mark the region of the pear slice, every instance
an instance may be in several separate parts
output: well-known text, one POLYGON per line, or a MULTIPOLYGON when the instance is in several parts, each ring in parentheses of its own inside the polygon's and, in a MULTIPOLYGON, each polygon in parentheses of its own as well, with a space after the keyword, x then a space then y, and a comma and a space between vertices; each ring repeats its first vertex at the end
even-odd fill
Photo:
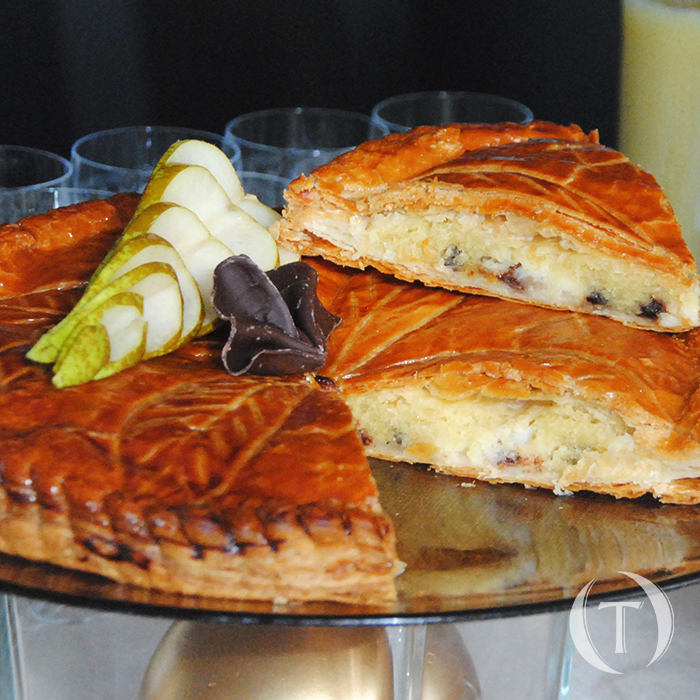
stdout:
POLYGON ((126 239, 140 235, 145 232, 160 236, 174 247, 182 259, 196 283, 200 293, 203 310, 203 315, 198 335, 202 335, 211 331, 219 317, 213 306, 211 299, 213 288, 214 270, 218 264, 235 254, 218 239, 214 237, 191 210, 171 203, 160 202, 149 207, 136 217, 124 235, 126 239))
MULTIPOLYGON (((58 351, 75 324, 76 316, 92 304, 95 297, 116 280, 142 265, 153 262, 164 263, 172 268, 177 276, 182 302, 180 345, 199 334, 204 313, 201 296, 197 284, 175 249, 165 240, 154 234, 142 234, 125 240, 113 249, 105 262, 93 276, 83 295, 68 316, 42 336, 26 355, 29 359, 40 362, 52 362, 56 360, 58 351)), ((130 278, 120 286, 113 288, 114 292, 129 288, 136 280, 130 278)))
MULTIPOLYGON (((162 262, 170 266, 176 274, 182 301, 182 325, 180 342, 183 343, 199 334, 203 315, 203 309, 202 300, 197 283, 175 248, 165 239, 153 233, 146 233, 127 240, 123 244, 110 262, 115 265, 115 269, 111 277, 110 281, 114 280, 133 269, 149 262, 162 262), (117 266, 115 260, 123 257, 128 258, 121 265, 117 266)), ((108 274, 109 263, 104 274, 108 274)))
MULTIPOLYGON (((58 324, 45 333, 34 345, 27 354, 28 358, 34 361, 50 363, 56 361, 62 346, 77 326, 85 323, 86 317, 92 309, 100 307, 116 295, 126 291, 140 291, 144 287, 136 287, 149 276, 159 273, 168 279, 160 281, 162 287, 173 282, 177 283, 177 278, 171 266, 162 262, 150 262, 139 266, 114 279, 108 284, 92 291, 87 300, 80 303, 58 324)), ((172 289, 158 297, 172 307, 174 298, 178 299, 179 308, 175 307, 179 333, 181 333, 182 299, 178 283, 177 298, 172 289)), ((161 290, 154 287, 151 294, 161 290)))
POLYGON ((74 309, 82 308, 105 286, 133 269, 150 262, 160 262, 168 264, 176 273, 183 301, 182 324, 182 342, 193 337, 198 333, 203 313, 201 297, 196 283, 177 251, 168 241, 154 234, 148 233, 125 238, 112 250, 107 260, 90 281, 87 289, 74 309))
POLYGON ((277 243, 269 231, 252 217, 234 204, 211 172, 202 166, 191 165, 166 164, 157 168, 147 186, 136 214, 141 214, 148 206, 160 202, 167 202, 180 205, 193 211, 208 230, 235 254, 247 254, 263 270, 273 269, 278 263, 277 243))
POLYGON ((99 318, 101 325, 106 329, 110 345, 110 353, 108 362, 97 374, 104 374, 105 368, 118 363, 124 366, 129 366, 136 363, 142 358, 145 351, 147 331, 145 318, 143 314, 143 298, 132 292, 127 292, 115 297, 103 306, 99 318))
POLYGON ((93 380, 96 374, 109 362, 110 350, 109 338, 106 328, 101 324, 82 326, 80 331, 72 340, 71 344, 66 346, 61 362, 55 364, 52 382, 58 388, 83 384, 93 380))
POLYGON ((278 252, 279 266, 281 266, 292 262, 296 262, 301 260, 301 255, 298 253, 282 246, 278 244, 278 252))
POLYGON ((260 201, 257 196, 251 193, 246 193, 242 199, 236 205, 255 219, 259 223, 267 229, 274 223, 282 218, 280 214, 272 208, 260 201))
POLYGON ((236 171, 230 159, 220 148, 208 142, 194 139, 177 141, 169 148, 160 160, 157 167, 161 167, 168 164, 191 165, 197 165, 206 168, 215 178, 233 203, 237 204, 244 199, 244 189, 236 171))
POLYGON ((156 167, 156 171, 166 165, 196 165, 204 167, 211 173, 228 196, 231 202, 248 213, 263 226, 268 229, 272 223, 281 218, 280 214, 270 207, 259 201, 258 197, 251 193, 246 193, 239 177, 230 159, 220 148, 208 142, 194 139, 177 141, 165 153, 156 167))
POLYGON ((248 214, 238 207, 234 207, 205 223, 211 234, 223 243, 237 255, 244 254, 251 258, 262 270, 270 270, 278 265, 278 251, 275 239, 266 229, 248 214), (265 231, 264 237, 260 232, 265 231))
POLYGON ((193 211, 206 226, 210 219, 220 215, 235 205, 210 171, 200 165, 166 164, 156 167, 145 189, 136 211, 137 216, 147 207, 158 202, 168 202, 183 206, 193 211))
MULTIPOLYGON (((103 291, 110 293, 104 303, 96 303, 100 295, 95 295, 94 303, 81 313, 58 354, 54 368, 54 386, 63 387, 109 376, 141 360, 170 352, 179 344, 182 325, 182 299, 177 277, 172 267, 163 263, 151 263, 141 266, 145 271, 127 292, 112 293, 111 284, 103 291)), ((123 276, 143 272, 139 267, 123 276)), ((119 285, 119 278, 112 285, 119 285)))
POLYGON ((130 291, 140 295, 143 300, 142 315, 146 323, 146 342, 143 355, 143 360, 170 352, 181 344, 183 311, 183 300, 177 275, 171 266, 163 263, 154 263, 162 269, 146 276, 131 287, 130 291))
MULTIPOLYGON (((260 201, 253 193, 246 193, 242 201, 238 202, 237 206, 242 209, 262 225, 268 229, 277 221, 282 218, 278 212, 260 201)), ((278 265, 282 265, 301 260, 301 255, 278 244, 278 265)))
POLYGON ((103 304, 91 310, 84 319, 73 331, 62 346, 54 366, 53 384, 59 388, 81 384, 91 380, 106 377, 138 362, 143 356, 146 344, 146 323, 142 313, 143 309, 143 300, 140 295, 132 292, 123 292, 112 296, 103 304))
POLYGON ((157 165, 157 169, 167 165, 196 165, 204 167, 211 173, 228 196, 231 202, 246 212, 268 230, 273 223, 282 217, 279 213, 259 200, 257 196, 251 193, 246 193, 239 177, 229 157, 218 147, 208 142, 193 139, 175 142, 166 152, 157 165))

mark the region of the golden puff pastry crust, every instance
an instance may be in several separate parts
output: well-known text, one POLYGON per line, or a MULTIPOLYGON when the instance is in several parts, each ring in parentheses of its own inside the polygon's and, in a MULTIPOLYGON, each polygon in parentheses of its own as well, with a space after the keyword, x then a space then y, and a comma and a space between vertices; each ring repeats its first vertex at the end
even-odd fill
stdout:
POLYGON ((306 255, 319 255, 336 263, 361 268, 369 266, 403 279, 451 289, 609 317, 628 325, 657 331, 680 332, 700 325, 700 285, 696 268, 666 196, 652 176, 630 162, 623 154, 600 145, 595 132, 587 136, 578 128, 533 121, 531 125, 454 125, 421 128, 366 143, 289 185, 284 217, 275 227, 280 242, 306 255))
POLYGON ((353 410, 368 456, 428 464, 443 472, 497 482, 511 482, 551 489, 559 493, 586 490, 623 497, 635 497, 647 493, 670 503, 700 503, 700 330, 679 334, 650 333, 598 316, 551 310, 484 296, 467 295, 406 283, 374 271, 358 272, 319 261, 322 300, 344 321, 330 339, 328 362, 322 372, 331 378, 353 410))
MULTIPOLYGON (((303 376, 289 378, 231 377, 222 369, 220 355, 225 338, 196 341, 165 357, 144 363, 105 380, 60 390, 53 387, 47 367, 28 361, 24 355, 40 335, 72 308, 92 271, 102 259, 116 237, 114 205, 106 202, 87 204, 26 220, 20 226, 0 227, 0 246, 15 263, 11 291, 0 296, 0 552, 102 575, 120 582, 189 595, 262 600, 330 600, 369 604, 396 598, 394 580, 404 567, 396 557, 394 532, 379 503, 376 486, 348 409, 337 392, 321 390, 314 381, 303 376), (55 270, 34 278, 34 268, 50 251, 55 270), (35 244, 25 247, 17 231, 31 232, 35 244)), ((122 228, 133 210, 120 219, 122 228)))

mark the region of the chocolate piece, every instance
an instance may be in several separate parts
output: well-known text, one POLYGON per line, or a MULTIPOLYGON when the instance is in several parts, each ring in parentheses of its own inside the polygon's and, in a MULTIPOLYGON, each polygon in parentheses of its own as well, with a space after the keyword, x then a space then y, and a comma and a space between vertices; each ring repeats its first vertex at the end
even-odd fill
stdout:
POLYGON ((316 292, 318 281, 318 272, 307 263, 299 261, 284 265, 269 271, 267 275, 279 292, 293 318, 297 330, 307 337, 316 346, 322 348, 325 352, 327 338, 335 327, 340 323, 340 318, 327 311, 318 298, 316 292))
POLYGON ((652 297, 649 302, 641 306, 639 315, 642 317, 656 320, 660 314, 666 312, 666 305, 661 301, 652 297))
POLYGON ((328 390, 336 389, 337 388, 334 381, 330 378, 325 376, 320 375, 316 375, 314 378, 316 382, 321 388, 321 389, 328 390))
POLYGON ((224 367, 233 375, 252 374, 277 376, 315 371, 321 368, 325 362, 327 337, 341 320, 323 307, 316 294, 317 272, 305 262, 289 263, 266 273, 244 254, 223 260, 215 269, 212 302, 218 314, 231 322, 230 336, 222 351, 224 367))
POLYGON ((587 302, 594 305, 606 305, 608 302, 606 298, 602 293, 598 291, 594 291, 587 296, 586 299, 587 302))
POLYGON ((513 289, 522 291, 525 287, 521 279, 518 278, 518 273, 522 266, 519 262, 517 264, 510 266, 506 272, 498 276, 499 279, 513 289))

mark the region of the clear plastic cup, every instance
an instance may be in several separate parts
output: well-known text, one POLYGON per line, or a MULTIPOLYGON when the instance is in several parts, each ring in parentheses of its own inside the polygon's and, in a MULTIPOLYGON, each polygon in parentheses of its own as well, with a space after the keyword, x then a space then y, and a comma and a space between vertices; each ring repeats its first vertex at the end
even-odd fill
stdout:
POLYGON ((56 186, 67 183, 72 173, 72 165, 68 160, 57 154, 45 150, 22 146, 8 145, 0 145, 0 190, 39 187, 56 186))
POLYGON ((71 150, 71 159, 74 169, 73 184, 78 187, 84 187, 106 189, 114 193, 128 191, 143 192, 155 166, 168 148, 176 141, 186 139, 199 139, 215 144, 224 151, 237 167, 241 152, 235 144, 225 143, 222 135, 196 129, 173 127, 149 126, 129 126, 95 132, 82 137, 73 144, 71 150))
POLYGON ((452 123, 488 123, 511 122, 526 124, 533 120, 533 113, 528 107, 510 98, 490 94, 454 91, 435 91, 404 94, 390 97, 376 104, 372 111, 372 138, 378 138, 387 133, 403 133, 418 126, 427 125, 440 125, 452 123))
POLYGON ((0 224, 12 223, 35 211, 39 201, 43 201, 49 190, 58 186, 71 183, 72 165, 68 160, 56 154, 44 150, 21 146, 7 145, 0 145, 0 224))
POLYGON ((228 123, 225 130, 225 140, 229 143, 239 145, 241 152, 241 169, 275 175, 290 181, 303 173, 307 175, 320 166, 346 151, 351 150, 369 138, 371 121, 369 115, 336 109, 298 107, 273 109, 244 114, 235 118, 228 123))

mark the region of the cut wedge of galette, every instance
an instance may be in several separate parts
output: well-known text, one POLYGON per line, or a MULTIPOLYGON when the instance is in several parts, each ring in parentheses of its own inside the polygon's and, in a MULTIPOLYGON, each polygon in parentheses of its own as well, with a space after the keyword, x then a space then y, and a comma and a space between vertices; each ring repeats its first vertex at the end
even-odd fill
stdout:
POLYGON ((330 337, 327 361, 322 371, 340 391, 352 411, 369 457, 427 464, 442 472, 494 482, 508 482, 546 488, 562 493, 585 490, 622 497, 651 494, 665 502, 700 503, 700 398, 698 371, 700 364, 700 330, 679 334, 651 333, 596 316, 545 309, 484 296, 468 295, 402 282, 372 270, 359 271, 319 262, 320 298, 326 307, 344 320, 330 337))
POLYGON ((513 124, 424 127, 364 144, 289 185, 285 216, 275 227, 280 242, 306 255, 321 256, 336 263, 362 268, 371 266, 405 280, 457 290, 610 317, 628 325, 658 331, 683 331, 700 325, 700 286, 696 267, 668 201, 655 179, 616 151, 598 144, 597 133, 587 135, 578 128, 535 122, 527 126, 513 124))

